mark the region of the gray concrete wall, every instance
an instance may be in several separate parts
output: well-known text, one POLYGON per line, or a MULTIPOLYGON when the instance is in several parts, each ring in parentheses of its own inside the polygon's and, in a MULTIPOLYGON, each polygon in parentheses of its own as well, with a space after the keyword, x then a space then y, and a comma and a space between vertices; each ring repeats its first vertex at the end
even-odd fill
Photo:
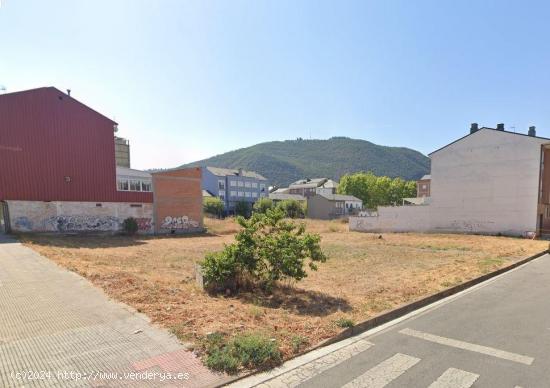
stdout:
POLYGON ((122 222, 129 217, 134 217, 138 222, 139 229, 138 233, 147 234, 153 233, 153 207, 152 203, 84 202, 66 202, 54 201, 50 202, 34 201, 6 201, 8 205, 12 232, 115 232, 122 231, 122 222))

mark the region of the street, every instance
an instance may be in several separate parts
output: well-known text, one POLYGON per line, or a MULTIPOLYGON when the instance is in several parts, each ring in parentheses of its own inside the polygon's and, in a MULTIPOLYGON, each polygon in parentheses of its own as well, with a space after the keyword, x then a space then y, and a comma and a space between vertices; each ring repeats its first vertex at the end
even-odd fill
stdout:
POLYGON ((550 384, 550 299, 550 255, 544 256, 516 269, 388 324, 357 336, 292 360, 275 370, 236 382, 233 386, 288 387, 397 387, 465 388, 470 387, 550 387, 550 384))

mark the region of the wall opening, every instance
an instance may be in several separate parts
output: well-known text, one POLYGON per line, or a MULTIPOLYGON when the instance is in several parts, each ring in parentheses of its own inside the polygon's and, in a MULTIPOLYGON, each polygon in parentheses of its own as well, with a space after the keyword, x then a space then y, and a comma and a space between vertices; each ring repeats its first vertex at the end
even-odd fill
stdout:
POLYGON ((538 212, 537 216, 538 216, 537 224, 538 228, 538 235, 550 236, 550 145, 543 145, 541 149, 540 168, 539 189, 538 212))
POLYGON ((9 212, 8 205, 5 201, 0 201, 0 233, 9 233, 11 230, 10 225, 9 212))

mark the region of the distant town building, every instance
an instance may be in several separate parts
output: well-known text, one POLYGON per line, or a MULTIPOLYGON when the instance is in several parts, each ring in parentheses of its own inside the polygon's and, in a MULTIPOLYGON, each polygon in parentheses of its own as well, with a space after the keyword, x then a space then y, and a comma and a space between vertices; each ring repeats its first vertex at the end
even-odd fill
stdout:
POLYGON ((351 195, 333 194, 317 194, 308 198, 307 199, 307 217, 314 219, 331 219, 340 218, 348 215, 357 214, 362 208, 362 200, 351 195))
POLYGON ((317 193, 332 194, 336 193, 337 183, 327 178, 315 178, 313 179, 307 178, 296 181, 290 184, 288 188, 290 194, 297 194, 301 195, 305 197, 309 197, 313 196, 317 193))
POLYGON ((202 188, 207 191, 213 196, 220 198, 224 203, 225 211, 229 213, 234 212, 237 202, 248 202, 250 206, 260 198, 264 197, 268 197, 268 180, 258 173, 241 169, 230 169, 206 166, 202 168, 202 188))
POLYGON ((430 197, 430 193, 431 175, 424 175, 421 179, 417 181, 417 197, 419 198, 426 197, 430 197))
POLYGON ((281 193, 274 192, 269 194, 269 198, 275 203, 285 200, 293 200, 301 202, 306 202, 307 198, 303 196, 298 194, 295 194, 281 193))
POLYGON ((115 145, 115 155, 116 165, 121 167, 130 168, 130 146, 128 140, 117 136, 114 137, 115 145))

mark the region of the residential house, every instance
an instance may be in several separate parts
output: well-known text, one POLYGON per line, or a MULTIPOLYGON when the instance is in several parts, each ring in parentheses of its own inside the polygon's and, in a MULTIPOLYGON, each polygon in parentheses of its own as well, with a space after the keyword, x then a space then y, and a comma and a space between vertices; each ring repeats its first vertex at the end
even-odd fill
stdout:
POLYGON ((419 180, 418 180, 416 184, 417 188, 417 197, 419 198, 426 197, 430 197, 430 192, 431 176, 429 175, 425 175, 419 180))
POLYGON ((550 169, 547 164, 550 159, 550 139, 537 136, 535 127, 530 127, 527 133, 506 132, 502 123, 495 128, 479 127, 475 122, 467 135, 431 153, 430 201, 419 206, 379 207, 377 212, 370 217, 350 217, 350 229, 368 231, 435 232, 450 232, 516 235, 550 234, 550 169))
POLYGON ((343 217, 350 214, 357 214, 362 208, 362 201, 354 196, 338 194, 317 194, 308 198, 307 199, 307 217, 314 219, 333 219, 343 217))
POLYGON ((269 194, 269 198, 275 203, 285 200, 294 200, 303 203, 305 203, 307 199, 303 196, 298 194, 295 194, 281 193, 274 192, 269 194))
POLYGON ((296 181, 290 184, 288 189, 290 194, 298 194, 308 198, 318 193, 334 194, 336 191, 337 183, 327 178, 315 178, 313 179, 307 178, 296 181))
POLYGON ((203 190, 206 190, 214 196, 220 198, 224 203, 225 211, 229 213, 233 213, 238 202, 246 202, 251 205, 260 198, 268 196, 268 180, 258 173, 241 169, 230 169, 206 166, 202 168, 202 180, 203 190))
MULTIPOLYGON (((121 230, 124 219, 132 217, 138 220, 139 233, 153 233, 161 230, 155 228, 155 209, 157 201, 163 201, 163 194, 155 190, 155 175, 125 167, 117 167, 115 147, 117 123, 80 102, 69 94, 52 87, 46 87, 0 95, 0 165, 2 169, 0 176, 0 203, 3 232, 116 232, 121 230)), ((187 220, 180 231, 195 231, 202 230, 200 184, 200 169, 186 169, 179 172, 190 176, 186 180, 167 178, 171 186, 176 187, 187 200, 178 207, 172 208, 174 217, 187 220)), ((163 231, 173 232, 172 228, 163 231)))

